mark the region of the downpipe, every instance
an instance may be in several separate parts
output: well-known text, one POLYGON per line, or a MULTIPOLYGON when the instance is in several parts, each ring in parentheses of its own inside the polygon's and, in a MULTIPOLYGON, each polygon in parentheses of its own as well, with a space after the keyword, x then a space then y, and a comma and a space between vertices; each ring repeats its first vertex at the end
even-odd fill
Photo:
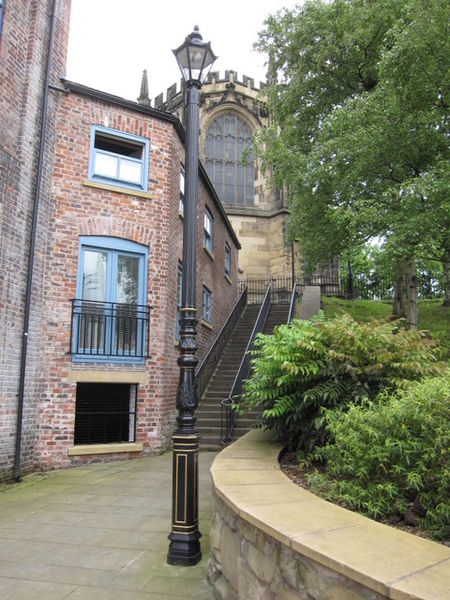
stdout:
POLYGON ((29 260, 28 267, 22 339, 21 360, 19 379, 15 451, 14 468, 14 479, 19 482, 20 476, 20 462, 23 422, 24 396, 27 361, 27 355, 31 306, 31 297, 35 250, 36 235, 41 188, 41 181, 45 144, 45 136, 47 124, 47 114, 49 87, 56 16, 55 17, 57 0, 53 0, 50 18, 50 27, 48 44, 46 68, 43 89, 41 126, 40 131, 38 158, 33 206, 29 251, 29 260))

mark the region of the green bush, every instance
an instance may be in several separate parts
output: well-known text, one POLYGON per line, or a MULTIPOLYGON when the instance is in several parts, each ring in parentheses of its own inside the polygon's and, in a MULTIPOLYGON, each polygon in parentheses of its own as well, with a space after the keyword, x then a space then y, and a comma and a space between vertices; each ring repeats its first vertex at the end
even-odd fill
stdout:
POLYGON ((450 379, 447 372, 447 377, 429 378, 394 393, 382 392, 375 401, 367 401, 359 406, 351 406, 346 413, 326 410, 327 425, 332 435, 333 442, 315 450, 314 458, 326 462, 326 473, 316 472, 308 477, 312 490, 332 501, 343 501, 350 507, 377 519, 383 519, 395 515, 403 516, 409 511, 418 517, 418 523, 431 532, 436 538, 441 539, 450 536, 450 482, 449 459, 450 437, 449 419, 450 411, 450 379))
POLYGON ((307 456, 316 445, 323 445, 327 439, 326 416, 321 412, 322 408, 342 407, 368 399, 374 399, 382 389, 391 390, 404 384, 406 380, 417 380, 426 375, 438 374, 444 367, 439 361, 439 344, 428 339, 423 332, 403 329, 398 322, 373 320, 369 323, 358 323, 345 314, 337 318, 324 321, 323 316, 311 321, 293 321, 290 326, 284 325, 276 329, 273 335, 258 335, 252 361, 252 374, 245 384, 241 410, 262 408, 261 424, 276 431, 281 439, 286 439, 292 449, 300 448, 307 456))

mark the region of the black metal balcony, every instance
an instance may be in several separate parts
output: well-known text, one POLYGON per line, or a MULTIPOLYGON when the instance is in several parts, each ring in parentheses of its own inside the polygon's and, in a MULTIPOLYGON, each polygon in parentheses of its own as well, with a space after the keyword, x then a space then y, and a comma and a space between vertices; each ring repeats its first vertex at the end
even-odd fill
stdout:
POLYGON ((70 354, 83 357, 96 357, 120 359, 141 359, 148 358, 150 317, 150 306, 144 305, 91 301, 80 299, 72 299, 72 305, 70 354))

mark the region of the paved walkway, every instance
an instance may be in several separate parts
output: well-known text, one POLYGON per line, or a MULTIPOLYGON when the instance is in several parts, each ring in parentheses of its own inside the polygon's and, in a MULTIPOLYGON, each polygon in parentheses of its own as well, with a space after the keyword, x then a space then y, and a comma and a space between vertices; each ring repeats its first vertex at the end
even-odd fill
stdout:
POLYGON ((210 600, 213 596, 204 576, 209 553, 209 529, 211 514, 211 488, 209 471, 215 453, 200 453, 200 531, 204 534, 201 540, 203 559, 195 567, 174 567, 166 564, 171 518, 171 453, 160 456, 88 466, 29 476, 20 484, 0 489, 0 599, 5 600, 128 600, 192 598, 199 600, 210 600))
POLYGON ((319 312, 320 308, 320 286, 305 286, 302 297, 300 308, 299 318, 301 319, 308 320, 319 312))

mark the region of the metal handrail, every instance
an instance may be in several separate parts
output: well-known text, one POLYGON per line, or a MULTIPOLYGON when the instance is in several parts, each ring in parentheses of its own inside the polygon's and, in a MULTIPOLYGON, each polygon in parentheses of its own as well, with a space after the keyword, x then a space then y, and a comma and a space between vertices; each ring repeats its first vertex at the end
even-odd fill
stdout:
POLYGON ((272 282, 268 286, 255 323, 237 373, 234 380, 231 390, 227 398, 221 401, 221 442, 225 445, 231 443, 232 439, 236 411, 232 409, 232 405, 239 402, 242 391, 242 387, 244 380, 248 378, 250 371, 250 357, 249 353, 252 348, 256 334, 262 331, 264 327, 270 307, 272 282))
POLYGON ((288 317, 287 324, 290 324, 294 314, 295 306, 297 299, 297 284, 295 281, 293 287, 292 292, 288 317))
POLYGON ((214 370, 215 369, 225 347, 230 339, 236 325, 247 303, 247 287, 245 287, 231 311, 227 319, 220 330, 206 355, 197 369, 195 377, 197 388, 197 398, 200 400, 204 392, 214 370))

